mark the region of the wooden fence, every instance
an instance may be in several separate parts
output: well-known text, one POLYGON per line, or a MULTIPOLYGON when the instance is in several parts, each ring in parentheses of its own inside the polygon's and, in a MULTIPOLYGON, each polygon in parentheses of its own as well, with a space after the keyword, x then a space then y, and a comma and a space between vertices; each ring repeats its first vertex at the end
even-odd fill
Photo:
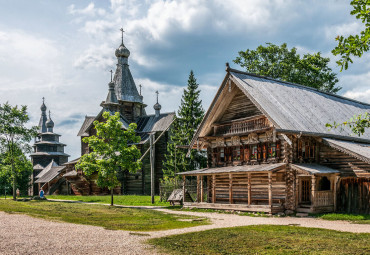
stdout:
POLYGON ((347 178, 341 180, 338 192, 337 207, 337 212, 360 214, 370 214, 370 178, 347 178))

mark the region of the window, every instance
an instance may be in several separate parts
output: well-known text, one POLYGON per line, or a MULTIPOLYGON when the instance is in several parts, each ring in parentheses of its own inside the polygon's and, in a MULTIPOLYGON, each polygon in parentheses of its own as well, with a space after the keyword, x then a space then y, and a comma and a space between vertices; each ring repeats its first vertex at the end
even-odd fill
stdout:
POLYGON ((224 148, 219 148, 220 152, 219 154, 220 156, 220 162, 225 162, 225 155, 224 148))
POLYGON ((273 158, 277 157, 276 150, 276 143, 271 143, 270 145, 269 143, 268 152, 268 158, 273 158))
POLYGON ((233 161, 240 161, 241 159, 241 155, 240 146, 237 146, 233 148, 233 161))
POLYGON ((258 153, 257 149, 257 145, 253 145, 251 148, 251 160, 257 160, 257 153, 258 153))
POLYGON ((314 158, 315 160, 315 147, 316 145, 315 141, 309 140, 299 139, 297 145, 297 156, 298 160, 300 160, 304 162, 311 162, 314 158))

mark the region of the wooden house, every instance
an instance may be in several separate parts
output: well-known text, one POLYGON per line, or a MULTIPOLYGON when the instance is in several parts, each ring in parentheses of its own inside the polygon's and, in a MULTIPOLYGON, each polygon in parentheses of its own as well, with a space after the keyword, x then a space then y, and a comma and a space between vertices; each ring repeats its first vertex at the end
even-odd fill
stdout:
POLYGON ((370 131, 360 137, 353 135, 348 127, 328 130, 325 123, 342 122, 349 119, 354 115, 369 112, 370 105, 333 94, 322 92, 312 88, 259 76, 232 69, 227 65, 226 75, 218 91, 192 141, 191 148, 208 150, 208 168, 180 173, 184 181, 184 192, 186 188, 186 179, 197 178, 196 202, 184 202, 185 207, 230 209, 244 211, 260 211, 270 213, 287 212, 316 213, 338 211, 357 213, 370 213, 370 131))

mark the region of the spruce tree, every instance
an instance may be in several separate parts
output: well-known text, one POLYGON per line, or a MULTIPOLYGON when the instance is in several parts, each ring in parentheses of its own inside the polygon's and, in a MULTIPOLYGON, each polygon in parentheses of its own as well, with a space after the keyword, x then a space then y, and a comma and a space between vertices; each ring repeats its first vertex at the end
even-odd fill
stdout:
POLYGON ((186 87, 183 92, 181 103, 170 132, 170 141, 167 147, 166 161, 164 163, 164 175, 165 179, 176 177, 176 173, 202 168, 206 166, 206 156, 204 152, 192 150, 189 158, 186 157, 187 149, 179 146, 189 145, 192 139, 194 134, 203 118, 204 114, 204 110, 202 107, 202 102, 199 98, 200 91, 192 70, 189 76, 187 89, 186 87))

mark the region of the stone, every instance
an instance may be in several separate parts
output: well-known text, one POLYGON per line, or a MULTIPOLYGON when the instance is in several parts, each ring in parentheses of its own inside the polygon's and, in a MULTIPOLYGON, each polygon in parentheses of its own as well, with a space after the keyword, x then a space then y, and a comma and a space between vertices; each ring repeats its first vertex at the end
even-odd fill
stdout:
POLYGON ((290 215, 294 214, 294 211, 292 210, 286 210, 285 213, 286 215, 290 215))

